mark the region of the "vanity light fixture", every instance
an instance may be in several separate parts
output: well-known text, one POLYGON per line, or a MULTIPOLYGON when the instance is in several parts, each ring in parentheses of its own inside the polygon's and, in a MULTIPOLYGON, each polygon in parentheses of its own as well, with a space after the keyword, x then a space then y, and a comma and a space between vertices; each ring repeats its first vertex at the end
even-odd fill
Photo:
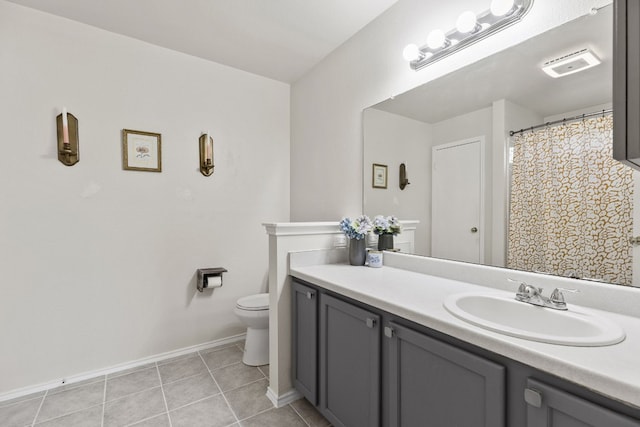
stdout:
POLYGON ((418 70, 428 65, 511 25, 520 21, 532 6, 534 0, 491 0, 490 9, 478 15, 470 11, 463 12, 456 21, 456 28, 446 33, 438 29, 430 32, 424 46, 420 47, 414 44, 407 45, 403 51, 403 57, 410 62, 411 69, 418 70))

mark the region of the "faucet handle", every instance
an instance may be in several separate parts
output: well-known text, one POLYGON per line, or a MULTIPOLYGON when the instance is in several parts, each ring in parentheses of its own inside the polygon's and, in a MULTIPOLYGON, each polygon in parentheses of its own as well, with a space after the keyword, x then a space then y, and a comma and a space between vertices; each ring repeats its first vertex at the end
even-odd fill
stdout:
POLYGON ((562 306, 566 306, 565 298, 564 297, 563 292, 567 292, 576 293, 580 291, 576 289, 570 289, 558 287, 552 293, 550 297, 550 300, 553 304, 562 306))
POLYGON ((507 281, 514 283, 519 284, 519 286, 516 295, 516 297, 529 299, 530 298, 536 297, 542 293, 543 289, 530 285, 523 281, 508 278, 507 281))
POLYGON ((523 281, 518 280, 509 278, 507 278, 508 281, 512 283, 520 285, 518 287, 517 294, 520 295, 525 296, 527 293, 527 289, 528 285, 523 281))

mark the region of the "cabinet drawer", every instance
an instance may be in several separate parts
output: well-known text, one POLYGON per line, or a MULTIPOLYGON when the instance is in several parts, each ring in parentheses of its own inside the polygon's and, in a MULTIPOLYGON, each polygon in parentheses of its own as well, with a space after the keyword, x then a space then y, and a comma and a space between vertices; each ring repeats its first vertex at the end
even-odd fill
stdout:
POLYGON ((533 379, 528 378, 524 397, 527 404, 527 427, 640 427, 640 422, 622 415, 583 399, 533 379))

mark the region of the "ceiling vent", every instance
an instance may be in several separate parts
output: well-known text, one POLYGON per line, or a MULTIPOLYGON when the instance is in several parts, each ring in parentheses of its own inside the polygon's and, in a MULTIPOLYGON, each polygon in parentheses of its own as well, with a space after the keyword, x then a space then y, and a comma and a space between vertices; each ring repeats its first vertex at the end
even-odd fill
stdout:
POLYGON ((542 69, 545 73, 554 78, 556 78, 572 74, 582 71, 600 64, 601 62, 593 52, 586 48, 551 60, 543 64, 542 69))

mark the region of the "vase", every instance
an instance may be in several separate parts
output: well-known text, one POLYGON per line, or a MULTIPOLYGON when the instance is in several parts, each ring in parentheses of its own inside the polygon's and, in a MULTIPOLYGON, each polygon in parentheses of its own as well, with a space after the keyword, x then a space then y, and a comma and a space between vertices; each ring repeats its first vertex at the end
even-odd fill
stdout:
POLYGON ((394 245, 393 238, 393 234, 386 234, 386 233, 378 236, 378 250, 382 251, 383 250, 393 249, 394 245))
POLYGON ((349 248, 349 261, 351 265, 362 266, 365 264, 366 256, 366 239, 355 240, 357 239, 350 239, 349 248))

